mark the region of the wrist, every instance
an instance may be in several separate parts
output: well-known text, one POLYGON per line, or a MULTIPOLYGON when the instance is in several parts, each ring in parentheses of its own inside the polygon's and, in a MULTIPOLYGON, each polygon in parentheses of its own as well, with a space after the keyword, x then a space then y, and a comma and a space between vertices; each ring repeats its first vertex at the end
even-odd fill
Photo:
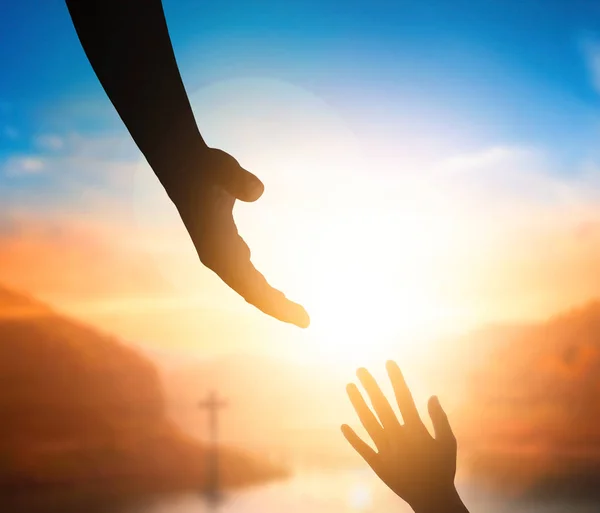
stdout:
POLYGON ((151 154, 146 156, 148 162, 169 196, 177 205, 185 197, 189 195, 195 183, 202 181, 202 176, 210 166, 210 148, 204 142, 199 135, 194 138, 187 137, 161 144, 151 154))
POLYGON ((422 503, 418 505, 411 505, 415 513, 468 513, 467 509, 462 501, 458 492, 454 485, 451 488, 434 492, 422 503))

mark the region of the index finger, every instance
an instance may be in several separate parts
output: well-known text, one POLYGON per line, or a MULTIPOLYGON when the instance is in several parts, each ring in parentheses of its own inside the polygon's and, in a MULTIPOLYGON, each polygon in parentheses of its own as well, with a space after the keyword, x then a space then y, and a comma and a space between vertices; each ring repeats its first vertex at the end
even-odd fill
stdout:
POLYGON ((206 200, 199 205, 207 210, 192 218, 196 224, 191 229, 196 233, 195 244, 200 258, 205 265, 216 273, 226 284, 240 295, 248 302, 268 315, 282 321, 306 328, 310 323, 310 319, 305 309, 300 305, 290 300, 280 291, 271 286, 260 272, 256 269, 251 260, 251 253, 248 246, 239 234, 232 212, 235 198, 220 187, 212 185, 208 190, 206 200))
POLYGON ((365 389, 370 399, 374 409, 382 424, 385 429, 398 429, 400 424, 392 408, 373 376, 364 367, 357 370, 357 376, 365 389))

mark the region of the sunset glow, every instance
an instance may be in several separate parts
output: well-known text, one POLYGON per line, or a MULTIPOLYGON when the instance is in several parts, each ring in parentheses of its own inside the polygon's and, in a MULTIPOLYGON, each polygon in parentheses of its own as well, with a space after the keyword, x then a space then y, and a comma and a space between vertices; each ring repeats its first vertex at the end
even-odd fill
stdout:
MULTIPOLYGON (((9 285, 31 291, 69 313, 148 346, 206 354, 230 353, 243 348, 264 353, 351 362, 382 359, 388 352, 428 353, 434 338, 467 331, 484 323, 539 319, 600 294, 594 270, 599 254, 598 166, 593 148, 580 137, 577 156, 566 162, 555 145, 493 131, 493 123, 505 114, 494 110, 487 130, 478 130, 479 113, 409 87, 398 78, 398 90, 361 83, 360 88, 336 82, 335 94, 284 74, 255 72, 229 75, 215 71, 212 80, 196 80, 203 66, 192 60, 186 61, 190 100, 206 143, 228 151, 265 182, 265 195, 255 204, 236 203, 235 216, 240 232, 252 248, 254 262, 270 282, 307 307, 313 321, 306 333, 280 326, 245 303, 202 266, 175 209, 145 162, 123 133, 85 133, 74 125, 63 133, 34 133, 30 150, 6 154, 3 179, 17 194, 5 203, 7 229, 1 232, 1 278, 9 285)), ((97 115, 97 101, 91 98, 57 108, 97 115)), ((595 44, 582 45, 581 64, 595 63, 595 44)), ((488 91, 482 83, 472 88, 503 97, 499 87, 488 91)), ((519 98, 508 80, 505 98, 519 98)))
MULTIPOLYGON (((148 506, 164 494, 153 513, 204 510, 200 490, 220 498, 223 487, 245 487, 227 498, 232 511, 403 512, 400 496, 421 512, 433 496, 456 502, 448 491, 456 450, 446 416, 457 440, 457 486, 470 511, 532 513, 600 511, 600 51, 600 2, 538 1, 433 2, 237 1, 53 2, 3 2, 0 12, 0 96, 0 502, 9 490, 34 507, 0 506, 1 511, 42 511, 45 492, 52 511, 102 511, 102 495, 110 511, 134 511, 107 503, 148 494, 148 506), (229 154, 264 183, 264 194, 255 203, 234 202, 233 217, 254 264, 270 284, 307 309, 310 327, 302 310, 261 292, 267 287, 238 287, 249 265, 230 258, 231 238, 219 239, 231 205, 212 182, 208 200, 193 174, 214 171, 252 181, 233 161, 203 145, 229 154), (374 377, 405 427, 397 426, 364 366, 374 377), (383 432, 370 422, 358 391, 382 420, 383 432), (350 430, 377 446, 378 455, 367 455, 350 430), (416 407, 435 440, 422 431, 409 396, 416 407), (416 488, 436 478, 429 495, 416 488), (257 300, 274 318, 245 302, 257 300), (178 67, 192 112, 182 94, 178 67)), ((248 187, 227 181, 236 198, 255 199, 248 187)))

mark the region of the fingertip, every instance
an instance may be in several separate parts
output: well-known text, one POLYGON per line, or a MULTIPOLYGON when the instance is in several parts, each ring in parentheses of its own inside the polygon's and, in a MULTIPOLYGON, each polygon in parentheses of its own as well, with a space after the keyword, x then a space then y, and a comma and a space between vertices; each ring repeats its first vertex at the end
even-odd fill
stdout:
POLYGON ((300 328, 305 329, 310 326, 310 318, 306 310, 300 305, 286 299, 287 304, 285 308, 284 320, 289 323, 293 324, 300 328))
POLYGON ((440 412, 443 412, 438 396, 434 395, 429 398, 428 403, 428 409, 431 414, 436 414, 440 412))
POLYGON ((297 320, 296 325, 301 328, 305 329, 309 327, 311 322, 310 317, 308 313, 302 306, 298 305, 298 309, 296 315, 297 320))
POLYGON ((348 425, 346 424, 342 424, 340 428, 341 431, 343 435, 346 439, 352 443, 352 439, 353 439, 355 434, 353 429, 348 425))
POLYGON ((300 328, 305 329, 310 326, 310 318, 306 310, 300 305, 286 298, 282 292, 270 286, 261 274, 256 271, 260 276, 263 283, 266 289, 261 295, 255 293, 252 297, 245 297, 246 301, 252 304, 269 315, 283 322, 295 325, 300 328))
POLYGON ((229 173, 221 172, 220 180, 222 184, 228 191, 231 194, 238 199, 245 202, 255 202, 263 195, 265 187, 262 181, 255 175, 239 165, 239 164, 234 158, 229 164, 229 173))
POLYGON ((310 324, 310 318, 303 306, 290 300, 280 291, 269 286, 271 295, 271 303, 275 311, 279 312, 274 316, 285 322, 292 324, 303 329, 307 328, 310 324))
POLYGON ((345 440, 352 445, 352 432, 351 428, 347 425, 343 423, 340 428, 341 433, 345 440))

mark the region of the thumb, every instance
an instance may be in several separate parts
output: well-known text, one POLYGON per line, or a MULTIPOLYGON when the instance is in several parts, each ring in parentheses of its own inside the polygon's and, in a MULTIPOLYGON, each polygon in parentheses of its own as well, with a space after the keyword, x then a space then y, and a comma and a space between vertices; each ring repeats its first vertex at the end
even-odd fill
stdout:
POLYGON ((209 168, 207 170, 216 182, 232 196, 242 201, 249 202, 255 201, 261 197, 264 191, 264 186, 258 177, 241 167, 237 160, 227 153, 221 150, 211 148, 211 156, 208 163, 209 168))

